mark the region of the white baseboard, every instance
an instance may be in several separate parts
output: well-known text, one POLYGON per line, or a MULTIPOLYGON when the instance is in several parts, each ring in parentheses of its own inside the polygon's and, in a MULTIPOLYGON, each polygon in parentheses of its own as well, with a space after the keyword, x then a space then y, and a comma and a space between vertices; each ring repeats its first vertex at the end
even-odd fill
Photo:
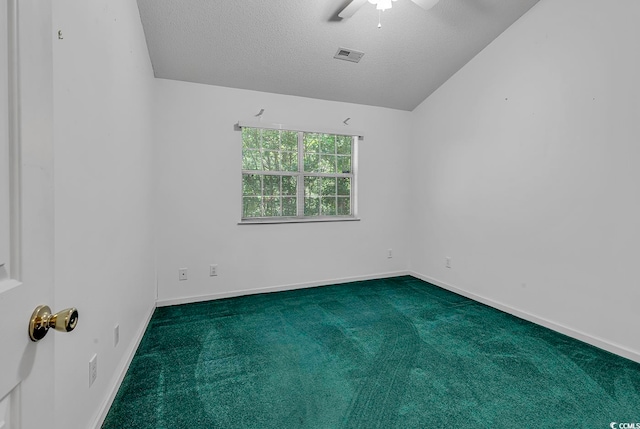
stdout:
POLYGON ((183 304, 249 295, 273 292, 284 291, 307 288, 368 280, 401 276, 411 274, 407 271, 396 271, 360 276, 348 277, 318 281, 266 287, 261 288, 238 290, 204 295, 157 300, 157 306, 159 307, 183 304))
POLYGON ((130 343, 129 347, 125 353, 126 359, 119 365, 114 374, 118 376, 112 378, 112 386, 109 394, 102 404, 92 427, 95 429, 100 429, 105 419, 119 389, 142 339, 151 319, 156 307, 155 304, 149 311, 145 321, 135 334, 134 340, 130 343))
POLYGON ((636 362, 640 363, 640 353, 602 339, 552 321, 512 307, 494 300, 472 293, 431 277, 416 272, 410 271, 409 275, 473 300, 497 309, 509 314, 547 328, 586 343, 636 362))

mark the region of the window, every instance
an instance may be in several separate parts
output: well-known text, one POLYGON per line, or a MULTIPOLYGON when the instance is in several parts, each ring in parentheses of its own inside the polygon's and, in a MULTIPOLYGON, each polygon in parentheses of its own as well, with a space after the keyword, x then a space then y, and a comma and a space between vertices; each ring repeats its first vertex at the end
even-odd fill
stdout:
POLYGON ((242 127, 243 154, 242 159, 242 221, 274 221, 325 220, 355 219, 355 159, 357 136, 259 128, 242 127))

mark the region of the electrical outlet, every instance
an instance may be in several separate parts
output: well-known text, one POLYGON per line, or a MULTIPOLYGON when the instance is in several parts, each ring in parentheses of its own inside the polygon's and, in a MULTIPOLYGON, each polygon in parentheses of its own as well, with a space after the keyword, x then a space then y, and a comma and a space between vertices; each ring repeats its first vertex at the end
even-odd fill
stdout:
POLYGON ((211 264, 210 267, 210 276, 217 276, 218 274, 218 270, 217 272, 218 265, 216 264, 211 264))
POLYGON ((388 249, 387 252, 387 258, 393 258, 393 251, 392 249, 388 249))
POLYGON ((179 270, 179 280, 187 280, 187 268, 182 268, 180 269, 179 270))
POLYGON ((97 377, 97 354, 94 354, 92 358, 90 359, 89 364, 89 387, 91 387, 93 383, 94 383, 97 377))
POLYGON ((445 264, 446 268, 451 268, 451 259, 450 257, 446 257, 445 260, 445 264))
POLYGON ((114 347, 116 347, 118 345, 119 341, 119 325, 116 325, 114 328, 114 347))

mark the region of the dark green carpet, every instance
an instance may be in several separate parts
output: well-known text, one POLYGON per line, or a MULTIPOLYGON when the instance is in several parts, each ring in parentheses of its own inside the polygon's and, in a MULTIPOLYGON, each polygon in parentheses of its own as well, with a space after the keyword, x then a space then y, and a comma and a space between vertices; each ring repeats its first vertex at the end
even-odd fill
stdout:
POLYGON ((611 422, 640 422, 640 365, 480 304, 411 277, 396 278, 244 297, 157 309, 102 428, 192 428, 492 428, 558 428, 607 429, 611 422))

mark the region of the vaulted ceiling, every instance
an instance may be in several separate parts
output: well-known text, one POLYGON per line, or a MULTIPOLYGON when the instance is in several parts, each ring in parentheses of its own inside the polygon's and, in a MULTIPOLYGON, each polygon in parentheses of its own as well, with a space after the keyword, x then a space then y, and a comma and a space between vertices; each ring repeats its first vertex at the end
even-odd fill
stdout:
POLYGON ((442 0, 427 12, 409 0, 394 1, 392 9, 379 13, 374 5, 366 3, 351 18, 341 19, 336 15, 351 1, 347 0, 138 0, 139 7, 155 77, 214 85, 408 110, 412 110, 529 9, 540 0, 442 0), (363 51, 364 55, 358 64, 332 58, 340 47, 363 51))

